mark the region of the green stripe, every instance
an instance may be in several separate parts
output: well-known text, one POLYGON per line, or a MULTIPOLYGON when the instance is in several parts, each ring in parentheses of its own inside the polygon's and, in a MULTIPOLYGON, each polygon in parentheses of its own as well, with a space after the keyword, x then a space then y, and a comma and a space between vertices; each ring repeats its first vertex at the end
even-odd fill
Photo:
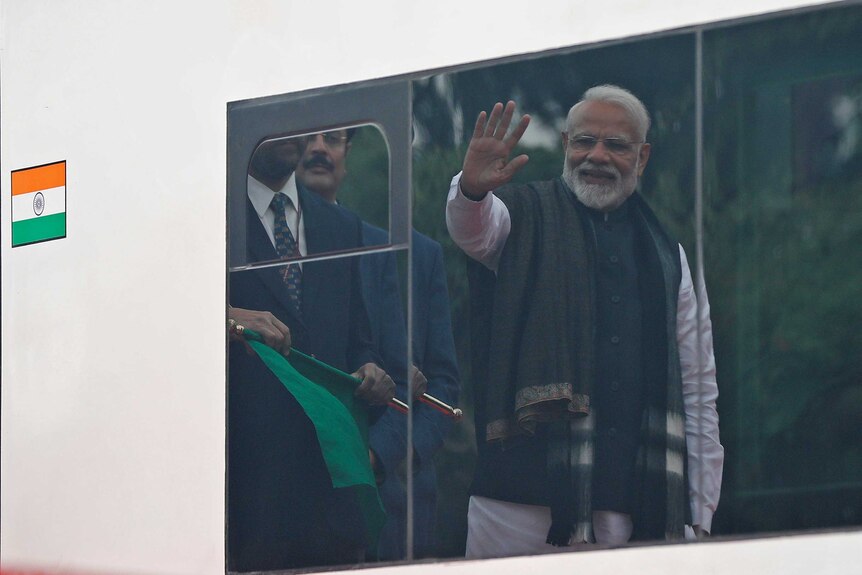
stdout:
POLYGON ((16 246, 61 237, 65 236, 66 232, 66 212, 19 221, 12 224, 12 247, 16 246))

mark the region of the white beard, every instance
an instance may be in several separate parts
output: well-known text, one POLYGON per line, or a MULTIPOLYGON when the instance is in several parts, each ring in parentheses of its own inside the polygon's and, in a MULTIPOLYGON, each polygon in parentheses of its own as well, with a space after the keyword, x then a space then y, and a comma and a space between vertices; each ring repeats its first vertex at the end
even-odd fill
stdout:
POLYGON ((603 212, 612 211, 620 206, 634 192, 637 182, 637 165, 632 172, 632 177, 623 179, 619 171, 613 166, 600 166, 589 161, 582 162, 577 169, 573 169, 566 158, 562 178, 584 205, 603 212), (579 170, 585 168, 605 172, 614 175, 613 182, 606 184, 589 184, 584 182, 579 174, 579 170))

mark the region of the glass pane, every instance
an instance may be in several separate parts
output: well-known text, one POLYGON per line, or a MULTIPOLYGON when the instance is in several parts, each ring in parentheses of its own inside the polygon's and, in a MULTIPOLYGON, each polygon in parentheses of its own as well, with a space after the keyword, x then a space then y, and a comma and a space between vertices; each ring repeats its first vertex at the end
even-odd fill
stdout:
MULTIPOLYGON (((389 222, 388 154, 384 137, 375 126, 339 128, 287 137, 279 136, 267 137, 254 149, 248 165, 246 234, 247 264, 259 264, 287 259, 295 259, 351 249, 349 245, 338 242, 336 236, 313 224, 322 203, 348 205, 363 220, 385 230, 389 222), (285 238, 287 245, 277 244, 273 241, 276 234, 285 238), (276 210, 272 202, 282 198, 283 206, 276 210), (270 238, 265 242, 262 230, 270 238)), ((389 243, 388 233, 374 238, 374 245, 389 243)))
MULTIPOLYGON (((248 215, 229 235, 245 237, 246 264, 229 272, 229 309, 227 557, 228 571, 261 571, 357 564, 378 559, 381 532, 392 524, 399 510, 382 502, 378 486, 394 485, 407 450, 406 417, 390 399, 407 399, 407 328, 401 291, 407 269, 398 265, 398 253, 406 253, 406 246, 383 249, 390 241, 389 224, 388 151, 382 133, 373 126, 314 129, 301 135, 265 137, 240 164, 249 166, 241 204, 248 215)), ((405 529, 403 520, 394 527, 396 536, 405 529)))
POLYGON ((409 462, 407 434, 408 414, 405 408, 410 402, 408 388, 408 354, 405 291, 408 285, 406 273, 407 249, 362 256, 360 265, 363 281, 363 294, 369 314, 374 345, 387 371, 397 383, 396 400, 401 404, 389 407, 370 429, 369 446, 373 456, 375 475, 380 499, 387 514, 376 543, 368 547, 366 558, 370 561, 393 561, 406 559, 407 506, 406 487, 409 462))
POLYGON ((715 326, 715 344, 721 384, 722 437, 729 451, 717 530, 723 533, 746 533, 862 524, 862 445, 859 440, 862 411, 859 319, 862 315, 862 282, 859 277, 862 234, 862 60, 862 6, 850 6, 709 32, 705 37, 705 105, 706 148, 705 255, 715 326))
MULTIPOLYGON (((504 384, 479 373, 489 362, 476 350, 488 333, 486 317, 480 325, 472 321, 483 297, 470 294, 470 280, 465 257, 449 235, 444 217, 447 190, 454 175, 460 170, 478 113, 510 98, 517 103, 516 119, 523 113, 533 118, 518 146, 508 157, 528 153, 529 161, 514 178, 516 184, 557 178, 562 170, 564 158, 560 132, 566 129, 566 113, 589 87, 610 82, 628 88, 643 101, 654 121, 648 137, 653 150, 639 187, 666 231, 684 245, 694 266, 694 41, 689 34, 488 66, 425 78, 414 83, 413 221, 415 229, 442 245, 461 388, 458 402, 467 416, 452 426, 445 443, 435 457, 438 495, 435 556, 443 557, 464 555, 470 494, 482 495, 511 503, 535 504, 545 509, 544 521, 549 523, 548 504, 552 496, 547 479, 547 427, 540 427, 535 439, 516 438, 495 443, 486 441, 490 395, 487 389, 504 384), (506 450, 515 458, 506 460, 506 450)), ((533 535, 539 546, 524 553, 534 553, 555 550, 549 544, 540 549, 549 529, 547 524, 533 535)), ((519 543, 500 533, 500 540, 511 549, 493 553, 509 554, 519 543)), ((595 382, 609 391, 612 381, 599 378, 595 382)), ((542 356, 551 364, 558 358, 551 351, 542 356)), ((565 316, 561 306, 552 315, 565 316)))
MULTIPOLYGON (((385 231, 389 229, 389 156, 386 139, 376 126, 362 126, 350 135, 349 148, 345 155, 343 179, 337 189, 337 199, 338 203, 356 214, 365 222, 385 231)), ((325 189, 331 189, 324 160, 326 155, 316 149, 308 149, 297 171, 299 181, 312 190, 319 192, 318 183, 325 189)), ((377 245, 381 243, 390 243, 388 235, 379 234, 377 238, 366 238, 366 245, 377 245)), ((330 157, 337 167, 338 158, 330 153, 330 157)))
MULTIPOLYGON (((330 197, 335 186, 339 189, 339 202, 368 222, 387 231, 387 243, 406 247, 409 234, 409 83, 389 80, 228 103, 227 147, 228 157, 227 175, 229 231, 228 268, 237 271, 274 263, 286 256, 267 249, 260 252, 250 245, 256 232, 252 222, 262 222, 269 238, 273 224, 267 197, 284 188, 289 197, 295 191, 299 209, 291 200, 285 210, 286 224, 303 226, 305 212, 316 207, 314 188, 330 197), (249 182, 256 202, 249 199, 249 182), (267 182, 256 180, 255 173, 267 182)), ((318 258, 345 250, 333 234, 318 235, 312 228, 310 241, 297 247, 302 258, 318 258)), ((292 251, 287 258, 298 259, 292 251)))
MULTIPOLYGON (((227 543, 229 571, 263 571, 361 563, 377 559, 377 541, 389 513, 379 498, 378 483, 399 471, 392 461, 402 461, 406 452, 406 418, 394 405, 387 405, 392 394, 406 399, 406 328, 398 290, 403 280, 398 274, 395 251, 369 255, 347 256, 304 262, 301 271, 301 306, 295 307, 284 266, 230 273, 230 318, 244 327, 242 337, 233 329, 229 350, 227 543), (288 327, 293 345, 285 360, 283 344, 272 337, 280 325, 288 327), (365 384, 357 380, 375 376, 381 378, 362 394, 365 384), (252 329, 259 333, 263 342, 250 333, 252 329)), ((320 218, 316 225, 338 224, 329 233, 341 234, 349 220, 330 222, 320 218)))
POLYGON ((446 484, 450 478, 438 475, 438 460, 445 455, 442 446, 453 429, 462 429, 469 424, 462 420, 459 406, 460 392, 460 377, 452 324, 450 297, 443 249, 439 243, 414 229, 411 239, 411 301, 410 316, 412 352, 412 363, 426 385, 426 394, 414 400, 412 422, 412 451, 413 455, 412 486, 413 536, 412 545, 413 557, 418 559, 441 556, 437 525, 448 520, 447 510, 438 505, 438 486, 446 484))

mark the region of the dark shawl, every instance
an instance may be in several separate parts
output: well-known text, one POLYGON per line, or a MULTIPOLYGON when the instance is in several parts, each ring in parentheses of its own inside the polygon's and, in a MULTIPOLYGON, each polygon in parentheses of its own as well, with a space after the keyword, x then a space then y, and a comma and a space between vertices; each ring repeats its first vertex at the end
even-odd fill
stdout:
MULTIPOLYGON (((474 375, 477 381, 477 411, 482 411, 484 441, 495 442, 536 434, 538 424, 547 423, 547 466, 553 523, 548 543, 566 544, 573 531, 577 540, 587 540, 590 530, 590 495, 593 423, 590 414, 590 394, 594 373, 595 291, 593 242, 588 241, 581 212, 584 208, 560 179, 550 181, 508 186, 495 192, 509 210, 512 226, 495 275, 474 262, 470 268, 474 375)), ((646 203, 636 194, 630 198, 641 237, 647 245, 638 251, 646 256, 644 264, 655 288, 650 293, 663 294, 665 302, 651 308, 661 310, 664 317, 653 317, 662 336, 660 368, 664 373, 644 373, 655 384, 649 386, 643 425, 644 442, 638 456, 639 481, 634 538, 681 537, 688 511, 684 466, 686 457, 680 369, 676 340, 676 307, 681 274, 677 243, 670 241, 646 203)))

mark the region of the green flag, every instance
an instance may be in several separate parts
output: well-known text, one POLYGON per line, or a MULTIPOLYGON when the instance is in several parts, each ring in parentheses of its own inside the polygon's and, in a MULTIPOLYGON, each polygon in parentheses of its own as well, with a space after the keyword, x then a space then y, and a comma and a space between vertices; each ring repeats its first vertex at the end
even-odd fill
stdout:
POLYGON ((353 488, 358 496, 371 546, 376 547, 377 538, 386 518, 376 485, 369 457, 367 411, 355 400, 354 392, 361 381, 318 360, 292 349, 288 359, 263 343, 258 333, 246 329, 244 334, 248 343, 266 365, 298 402, 314 426, 326 465, 334 488, 353 488))

